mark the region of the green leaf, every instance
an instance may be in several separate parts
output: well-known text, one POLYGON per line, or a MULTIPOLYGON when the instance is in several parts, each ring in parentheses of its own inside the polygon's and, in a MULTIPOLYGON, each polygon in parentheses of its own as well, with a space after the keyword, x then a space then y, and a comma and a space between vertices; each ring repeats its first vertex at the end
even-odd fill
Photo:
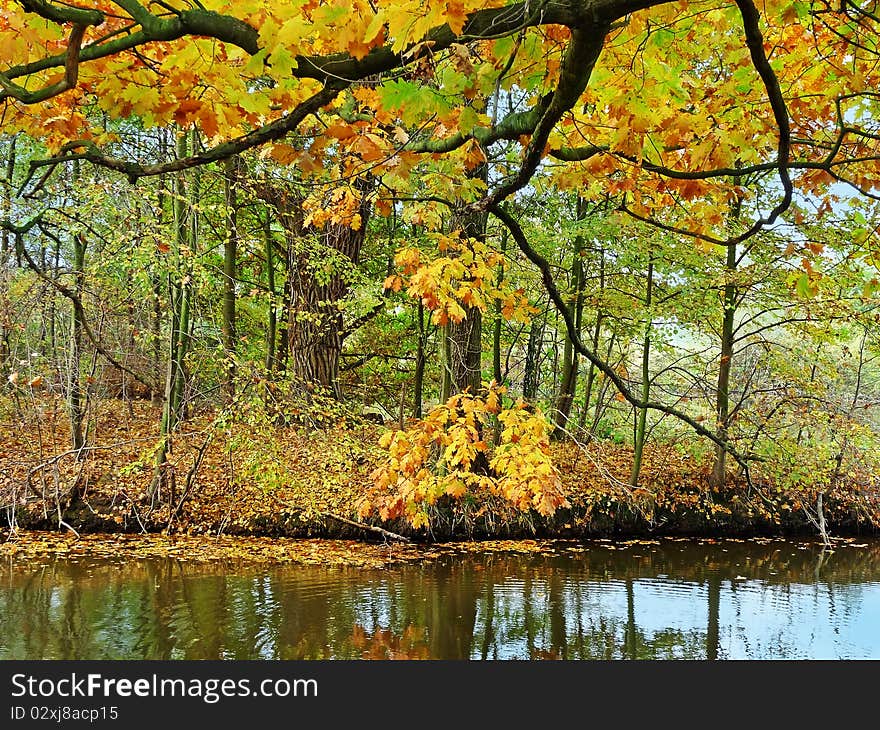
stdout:
POLYGON ((817 293, 818 289, 815 285, 811 284, 808 274, 802 273, 798 278, 796 282, 796 290, 799 296, 806 298, 811 298, 817 293))
POLYGON ((405 124, 415 124, 434 114, 440 114, 447 113, 451 108, 448 102, 431 90, 407 81, 399 80, 385 85, 377 91, 383 105, 390 110, 396 110, 405 124))

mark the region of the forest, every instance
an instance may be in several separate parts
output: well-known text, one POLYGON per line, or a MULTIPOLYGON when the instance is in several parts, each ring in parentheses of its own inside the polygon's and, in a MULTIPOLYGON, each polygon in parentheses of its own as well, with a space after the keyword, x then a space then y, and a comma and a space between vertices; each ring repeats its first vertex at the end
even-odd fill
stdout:
POLYGON ((0 0, 0 505, 7 531, 30 527, 65 530, 429 539, 468 537, 801 533, 820 536, 875 531, 880 524, 880 8, 875 0, 810 1, 488 0, 116 1, 0 0))

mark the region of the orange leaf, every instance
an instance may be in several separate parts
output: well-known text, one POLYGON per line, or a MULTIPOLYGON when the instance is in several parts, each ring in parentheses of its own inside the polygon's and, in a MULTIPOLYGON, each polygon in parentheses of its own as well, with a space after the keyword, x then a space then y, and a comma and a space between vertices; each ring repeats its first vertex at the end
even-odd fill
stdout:
POLYGON ((356 135, 356 131, 351 126, 342 124, 331 124, 325 131, 325 135, 340 140, 340 141, 348 139, 356 135))

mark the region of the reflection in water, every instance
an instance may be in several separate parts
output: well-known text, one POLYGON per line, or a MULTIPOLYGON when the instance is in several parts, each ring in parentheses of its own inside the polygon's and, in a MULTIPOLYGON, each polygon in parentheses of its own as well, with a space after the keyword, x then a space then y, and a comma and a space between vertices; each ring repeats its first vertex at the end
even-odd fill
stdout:
POLYGON ((0 658, 148 659, 465 658, 481 659, 816 658, 880 658, 880 542, 865 548, 842 548, 820 558, 819 549, 783 542, 763 544, 727 541, 712 545, 674 541, 657 544, 632 544, 621 550, 606 543, 582 547, 560 542, 554 555, 477 554, 379 571, 329 570, 305 566, 267 569, 187 566, 171 560, 18 563, 13 559, 0 566, 0 658))

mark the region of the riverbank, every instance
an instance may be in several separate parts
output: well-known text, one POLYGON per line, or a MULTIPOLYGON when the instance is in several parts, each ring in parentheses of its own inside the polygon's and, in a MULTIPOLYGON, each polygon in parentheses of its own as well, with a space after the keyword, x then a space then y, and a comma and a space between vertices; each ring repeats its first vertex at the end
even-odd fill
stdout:
MULTIPOLYGON (((668 537, 657 539, 621 539, 599 538, 587 541, 552 539, 488 540, 438 543, 372 543, 359 540, 257 537, 221 535, 176 535, 116 533, 92 533, 76 535, 69 531, 17 530, 0 529, 0 560, 31 564, 49 560, 61 560, 73 562, 129 563, 133 561, 169 559, 192 566, 225 565, 229 567, 303 565, 338 568, 381 569, 401 564, 427 562, 446 557, 503 555, 564 556, 575 557, 591 551, 635 551, 656 550, 678 543, 688 546, 718 547, 723 550, 740 549, 744 546, 797 545, 798 549, 822 551, 823 545, 815 539, 806 539, 795 542, 767 537, 741 538, 710 538, 668 537)), ((877 539, 860 540, 852 537, 833 537, 830 550, 849 549, 877 551, 877 539)))
MULTIPOLYGON (((190 565, 223 564, 241 566, 278 566, 290 564, 345 568, 377 569, 405 563, 424 562, 443 557, 473 554, 535 555, 580 554, 588 550, 588 544, 578 541, 539 539, 465 541, 439 543, 382 543, 324 538, 296 538, 217 535, 177 535, 117 533, 90 533, 76 535, 69 531, 17 530, 0 529, 0 558, 29 562, 59 559, 75 562, 97 560, 105 563, 171 559, 190 565)), ((591 546, 605 550, 612 550, 661 545, 661 541, 636 539, 617 541, 597 538, 591 546)), ((835 538, 836 546, 866 548, 868 543, 857 543, 854 538, 835 538)), ((664 542, 678 541, 697 544, 719 544, 715 539, 666 538, 664 542)), ((773 542, 772 538, 732 539, 731 544, 749 542, 765 546, 773 542)), ((807 547, 815 543, 803 542, 807 547)))
MULTIPOLYGON (((710 458, 675 443, 646 449, 639 489, 627 486, 632 453, 625 447, 602 441, 586 445, 555 443, 551 450, 568 504, 550 517, 520 511, 493 493, 471 494, 460 500, 444 498, 431 507, 431 525, 416 530, 401 519, 385 521, 370 507, 384 498, 370 476, 384 456, 376 444, 383 427, 368 423, 341 422, 327 428, 257 427, 242 421, 219 424, 211 413, 196 414, 175 441, 163 485, 153 494, 157 413, 147 402, 125 405, 112 401, 95 405, 88 446, 80 460, 69 450, 63 410, 49 402, 29 418, 4 416, 0 476, 0 521, 25 529, 56 529, 80 533, 143 533, 391 540, 395 534, 416 541, 500 538, 589 538, 604 537, 817 535, 807 513, 815 516, 817 492, 775 484, 755 474, 751 486, 733 473, 723 489, 710 485, 710 458)), ((840 480, 832 493, 823 494, 823 511, 830 533, 837 535, 875 535, 880 527, 880 493, 873 475, 851 474, 840 480)))

